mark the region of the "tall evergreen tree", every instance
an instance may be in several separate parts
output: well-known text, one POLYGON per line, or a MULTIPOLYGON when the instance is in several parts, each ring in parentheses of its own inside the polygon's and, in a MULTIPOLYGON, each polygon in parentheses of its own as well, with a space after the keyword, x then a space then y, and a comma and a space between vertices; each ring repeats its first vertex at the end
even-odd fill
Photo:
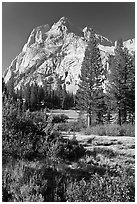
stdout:
POLYGON ((128 60, 128 74, 127 83, 128 89, 127 93, 126 97, 127 95, 126 105, 128 113, 130 114, 132 123, 134 122, 135 112, 135 52, 133 55, 129 54, 128 57, 129 57, 128 60))
POLYGON ((6 85, 5 84, 3 76, 2 78, 2 92, 5 92, 6 85))
POLYGON ((7 84, 8 96, 11 98, 15 98, 16 94, 15 95, 14 84, 14 75, 12 71, 11 72, 11 77, 8 83, 7 84))
POLYGON ((44 102, 45 97, 45 93, 43 87, 42 86, 38 86, 38 91, 37 96, 38 94, 37 98, 38 96, 38 103, 40 107, 40 104, 43 100, 44 102))
POLYGON ((67 96, 66 87, 66 86, 67 85, 63 84, 62 92, 61 96, 62 95, 61 108, 63 109, 67 108, 65 106, 65 101, 67 96))
POLYGON ((48 87, 47 82, 48 84, 47 79, 45 79, 44 84, 43 91, 44 89, 44 106, 45 104, 47 108, 48 98, 48 89, 47 85, 48 87))
POLYGON ((31 88, 30 101, 31 107, 34 111, 36 107, 37 107, 38 101, 38 89, 37 84, 33 84, 32 86, 31 84, 31 88))
POLYGON ((4 78, 2 76, 2 97, 4 102, 4 99, 8 97, 8 94, 7 87, 4 81, 4 78))
POLYGON ((47 93, 46 98, 47 106, 48 108, 52 108, 52 101, 53 97, 52 88, 54 81, 53 82, 53 77, 51 76, 50 75, 47 81, 47 93))
POLYGON ((30 98, 31 92, 31 88, 29 84, 26 84, 23 90, 23 96, 25 100, 25 102, 24 106, 26 106, 26 108, 24 107, 26 109, 30 108, 30 98))
POLYGON ((76 94, 76 98, 77 108, 81 109, 86 111, 88 115, 88 126, 90 126, 92 121, 92 114, 96 112, 98 109, 98 104, 99 104, 102 97, 102 85, 104 80, 103 78, 104 70, 102 64, 99 48, 98 49, 97 44, 95 36, 94 31, 92 31, 90 39, 88 41, 88 45, 85 53, 85 57, 82 65, 80 79, 79 88, 76 94))
POLYGON ((103 91, 103 87, 101 91, 101 88, 100 91, 98 101, 96 105, 96 110, 95 111, 98 125, 99 124, 103 124, 104 120, 104 116, 107 112, 108 108, 107 109, 106 99, 105 101, 106 96, 103 91))
POLYGON ((109 62, 110 66, 110 72, 108 72, 108 79, 107 92, 109 92, 111 97, 111 100, 113 100, 115 107, 115 109, 118 114, 118 122, 120 125, 125 122, 127 121, 127 116, 129 108, 130 110, 129 105, 131 108, 131 103, 134 107, 133 103, 134 93, 134 62, 133 64, 134 61, 130 54, 129 54, 127 49, 124 47, 123 46, 122 42, 121 40, 117 42, 117 46, 115 50, 115 55, 109 62), (132 89, 132 102, 131 99, 131 94, 130 96, 131 91, 132 89), (132 77, 132 81, 131 83, 131 79, 132 77))
POLYGON ((66 92, 66 94, 64 102, 64 107, 65 109, 69 109, 73 108, 75 104, 74 103, 74 97, 73 93, 66 92))

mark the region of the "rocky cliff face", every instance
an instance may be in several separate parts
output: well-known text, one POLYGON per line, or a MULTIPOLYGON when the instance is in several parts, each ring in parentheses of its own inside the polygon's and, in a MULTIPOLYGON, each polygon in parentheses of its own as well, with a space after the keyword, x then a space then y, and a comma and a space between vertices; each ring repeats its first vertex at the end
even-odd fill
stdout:
MULTIPOLYGON (((63 16, 58 22, 53 24, 51 28, 47 25, 40 26, 32 30, 27 42, 24 46, 21 53, 14 59, 4 74, 5 83, 8 83, 11 78, 15 80, 14 81, 15 89, 25 86, 27 83, 31 83, 35 82, 39 85, 44 85, 45 80, 52 76, 54 81, 53 86, 54 89, 56 86, 56 82, 57 76, 62 84, 66 84, 66 90, 70 91, 75 93, 78 87, 77 85, 79 82, 79 75, 81 71, 81 65, 83 61, 85 54, 85 50, 87 46, 87 39, 90 38, 91 33, 91 29, 86 27, 82 30, 76 28, 63 16)), ((109 54, 114 54, 114 47, 111 41, 104 37, 96 33, 96 37, 101 54, 102 59, 104 66, 109 54)), ((128 47, 131 52, 135 50, 134 46, 135 42, 134 39, 124 42, 124 46, 128 47)))

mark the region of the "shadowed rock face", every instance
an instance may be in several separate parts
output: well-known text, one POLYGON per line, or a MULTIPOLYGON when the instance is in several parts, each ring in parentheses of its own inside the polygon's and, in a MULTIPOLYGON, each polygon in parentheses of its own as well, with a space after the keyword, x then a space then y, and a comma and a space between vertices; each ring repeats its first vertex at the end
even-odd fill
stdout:
MULTIPOLYGON (((25 84, 35 82, 39 85, 44 85, 44 80, 51 76, 55 79, 57 75, 61 79, 63 84, 66 84, 66 90, 75 93, 78 87, 79 79, 79 75, 81 71, 81 65, 83 61, 85 54, 85 50, 87 46, 87 39, 90 39, 92 29, 86 27, 82 30, 72 25, 67 18, 63 17, 57 22, 53 24, 50 29, 49 25, 43 25, 33 29, 29 37, 27 42, 24 46, 20 54, 13 60, 11 64, 4 73, 4 77, 5 83, 8 83, 10 79, 14 80, 15 89, 25 86, 25 84)), ((112 46, 112 42, 106 38, 96 33, 96 37, 101 54, 103 65, 105 65, 107 59, 109 54, 114 54, 114 46, 112 46)), ((131 51, 135 51, 135 43, 134 39, 127 41, 123 44, 131 51)), ((54 83, 53 88, 56 87, 54 83)))

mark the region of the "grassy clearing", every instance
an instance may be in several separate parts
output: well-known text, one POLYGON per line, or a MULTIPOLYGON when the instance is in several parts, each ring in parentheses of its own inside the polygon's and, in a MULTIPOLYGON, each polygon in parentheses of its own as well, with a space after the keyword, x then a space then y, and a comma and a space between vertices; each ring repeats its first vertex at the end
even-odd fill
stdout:
POLYGON ((90 135, 109 136, 125 136, 134 137, 135 135, 135 125, 129 124, 124 124, 120 126, 121 125, 115 124, 110 124, 98 125, 93 124, 93 126, 87 128, 86 125, 86 116, 85 114, 79 115, 79 113, 73 110, 62 110, 61 112, 58 110, 54 110, 53 113, 53 115, 59 115, 63 114, 66 115, 67 119, 67 123, 62 124, 62 123, 58 126, 60 131, 73 132, 81 132, 86 135, 90 135))
POLYGON ((83 132, 84 134, 89 135, 93 135, 106 136, 104 135, 109 136, 125 136, 134 137, 135 135, 135 126, 130 124, 122 125, 122 126, 115 124, 108 124, 106 125, 98 125, 88 128, 84 129, 83 132))
POLYGON ((63 114, 67 116, 68 116, 69 119, 67 120, 69 121, 73 122, 71 121, 77 121, 77 120, 79 116, 79 111, 73 110, 64 110, 58 109, 56 110, 52 110, 52 114, 54 115, 58 115, 63 114))

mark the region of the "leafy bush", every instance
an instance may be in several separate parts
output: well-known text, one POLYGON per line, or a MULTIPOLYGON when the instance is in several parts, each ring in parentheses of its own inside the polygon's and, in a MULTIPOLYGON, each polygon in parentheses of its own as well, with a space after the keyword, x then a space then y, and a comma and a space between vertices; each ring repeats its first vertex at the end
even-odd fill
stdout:
POLYGON ((80 125, 76 122, 67 122, 69 123, 59 124, 59 130, 62 131, 74 132, 78 131, 76 132, 79 132, 81 128, 80 129, 80 125))
POLYGON ((65 160, 73 161, 77 161, 80 158, 85 155, 85 150, 83 146, 77 143, 79 142, 77 140, 73 141, 75 140, 64 140, 63 142, 58 144, 60 149, 59 153, 58 151, 58 156, 64 159, 65 160))
POLYGON ((70 131, 75 132, 79 132, 84 128, 86 127, 85 121, 83 120, 79 120, 78 118, 78 121, 71 121, 63 124, 59 124, 59 130, 62 131, 67 131, 72 132, 70 131))
POLYGON ((9 164, 6 168, 3 169, 3 201, 14 202, 47 202, 52 201, 50 202, 57 201, 66 201, 65 198, 65 190, 63 185, 64 185, 66 178, 62 175, 63 174, 58 172, 46 163, 46 164, 39 165, 39 168, 31 167, 28 163, 28 165, 22 161, 18 161, 13 165, 9 164))
POLYGON ((112 150, 114 149, 106 148, 102 147, 104 148, 99 147, 96 147, 92 150, 96 153, 94 154, 97 155, 99 153, 103 155, 104 155, 109 158, 114 157, 118 154, 112 150))
POLYGON ((50 138, 55 138, 54 131, 51 131, 53 126, 52 124, 49 124, 49 126, 47 121, 45 121, 44 117, 46 117, 46 114, 40 113, 36 113, 36 114, 28 112, 28 110, 26 113, 19 110, 18 109, 16 102, 11 102, 13 101, 5 100, 3 106, 3 117, 2 136, 3 154, 3 158, 7 156, 11 155, 15 158, 25 158, 32 159, 36 157, 39 149, 43 144, 43 142, 47 140, 48 136, 52 137, 50 138), (48 129, 46 133, 43 128, 46 126, 47 127, 48 125, 48 129), (33 116, 36 115, 36 117, 33 116))
POLYGON ((104 125, 95 125, 97 126, 89 127, 83 130, 84 134, 89 135, 94 135, 105 136, 106 134, 106 126, 104 125))
POLYGON ((113 124, 106 126, 106 135, 113 136, 131 136, 131 137, 135 136, 135 126, 134 126, 130 124, 124 124, 121 126, 120 126, 116 124, 113 124))
POLYGON ((36 125, 41 129, 42 129, 47 125, 47 121, 48 117, 46 109, 43 111, 37 111, 33 112, 27 111, 22 113, 22 117, 23 117, 28 120, 35 124, 36 125))
POLYGON ((129 177, 124 171, 120 176, 111 176, 107 173, 103 176, 96 174, 91 177, 90 180, 86 181, 85 179, 78 181, 71 182, 68 186, 66 194, 67 194, 67 201, 70 202, 119 202, 134 202, 135 200, 135 192, 134 179, 133 177, 129 177))
POLYGON ((128 136, 135 137, 135 125, 129 124, 124 124, 123 123, 122 128, 124 131, 124 136, 128 136))
POLYGON ((39 140, 40 142, 41 137, 44 137, 45 133, 38 128, 32 121, 27 119, 23 116, 18 116, 18 114, 13 104, 9 107, 12 109, 10 109, 3 107, 3 112, 4 110, 3 116, 2 139, 3 139, 2 143, 3 147, 3 153, 7 153, 15 157, 27 157, 25 156, 31 157, 37 150, 37 144, 39 140))
POLYGON ((53 123, 65 123, 69 118, 67 115, 63 114, 58 114, 60 115, 53 115, 53 123))
POLYGON ((119 125, 115 124, 112 124, 106 127, 106 135, 111 136, 123 136, 124 134, 124 129, 121 129, 123 128, 119 125))
POLYGON ((69 129, 69 122, 67 123, 62 123, 58 124, 58 127, 59 131, 68 131, 69 129))

